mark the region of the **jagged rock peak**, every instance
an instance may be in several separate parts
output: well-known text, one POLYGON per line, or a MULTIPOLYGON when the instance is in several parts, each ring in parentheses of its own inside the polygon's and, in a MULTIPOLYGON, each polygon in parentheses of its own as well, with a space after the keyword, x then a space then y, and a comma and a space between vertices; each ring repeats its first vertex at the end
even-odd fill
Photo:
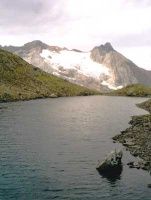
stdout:
POLYGON ((108 42, 103 45, 101 45, 98 47, 101 51, 102 50, 106 52, 109 52, 114 50, 111 44, 111 43, 108 42))

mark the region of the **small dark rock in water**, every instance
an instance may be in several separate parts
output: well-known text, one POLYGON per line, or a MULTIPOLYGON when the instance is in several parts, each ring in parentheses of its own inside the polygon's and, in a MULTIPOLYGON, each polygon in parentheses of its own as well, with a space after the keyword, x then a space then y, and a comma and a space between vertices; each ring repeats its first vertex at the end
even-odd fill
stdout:
POLYGON ((135 162, 131 162, 127 163, 128 166, 132 166, 134 163, 135 162))
POLYGON ((138 163, 134 162, 129 162, 127 165, 130 167, 128 168, 133 168, 140 169, 140 167, 138 163))
POLYGON ((4 106, 2 107, 0 107, 0 110, 6 109, 8 107, 4 106))
POLYGON ((149 162, 146 162, 142 160, 137 161, 139 162, 130 162, 126 164, 130 167, 128 168, 134 168, 138 169, 149 170, 150 166, 149 162))
POLYGON ((151 184, 148 184, 148 188, 151 188, 151 184))

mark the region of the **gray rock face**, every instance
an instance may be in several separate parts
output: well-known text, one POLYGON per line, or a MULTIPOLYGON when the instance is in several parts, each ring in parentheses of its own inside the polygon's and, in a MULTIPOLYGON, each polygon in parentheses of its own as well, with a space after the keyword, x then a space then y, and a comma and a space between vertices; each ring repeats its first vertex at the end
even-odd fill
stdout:
MULTIPOLYGON (((106 67, 109 71, 109 75, 103 74, 103 73, 99 75, 99 79, 91 75, 87 76, 86 74, 79 72, 80 64, 73 69, 66 68, 66 66, 59 65, 57 69, 53 62, 48 62, 40 55, 44 49, 57 54, 57 56, 62 55, 59 53, 63 50, 70 52, 81 53, 85 53, 75 49, 70 51, 66 48, 62 48, 55 46, 50 46, 38 40, 30 42, 20 47, 8 46, 0 47, 4 49, 14 53, 18 55, 31 64, 47 72, 58 76, 68 80, 71 82, 93 89, 108 91, 110 87, 109 88, 108 84, 115 87, 124 86, 135 83, 140 83, 146 85, 151 85, 151 71, 144 70, 138 67, 131 61, 119 53, 114 49, 110 43, 106 43, 105 45, 101 45, 92 49, 90 53, 90 57, 94 63, 100 64, 101 69, 101 64, 106 67), (103 82, 108 83, 103 85, 103 82)), ((51 56, 48 57, 51 59, 51 56)), ((69 56, 69 60, 71 60, 70 58, 69 56)), ((93 69, 93 64, 92 67, 93 69)))
POLYGON ((117 86, 121 85, 124 86, 131 84, 138 83, 140 83, 146 85, 151 85, 151 71, 149 71, 142 69, 138 67, 131 61, 115 50, 113 48, 110 43, 105 43, 107 44, 103 45, 93 48, 91 52, 91 57, 94 61, 104 65, 108 67, 110 69, 112 76, 112 85, 113 83, 117 86))

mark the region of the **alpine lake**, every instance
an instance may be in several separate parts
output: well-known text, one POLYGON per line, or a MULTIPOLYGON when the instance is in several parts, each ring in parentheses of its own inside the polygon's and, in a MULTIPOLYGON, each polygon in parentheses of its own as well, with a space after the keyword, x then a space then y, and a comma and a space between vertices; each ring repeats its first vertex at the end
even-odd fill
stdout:
POLYGON ((151 178, 148 172, 142 170, 130 169, 127 165, 127 163, 136 159, 129 154, 122 145, 113 142, 112 137, 118 134, 123 130, 127 128, 132 115, 137 115, 146 114, 147 112, 139 108, 134 104, 145 101, 145 98, 116 97, 102 96, 90 96, 86 97, 71 97, 65 98, 43 99, 20 102, 0 103, 0 196, 0 200, 47 200, 45 199, 69 200, 151 200, 151 189, 146 186, 151 183, 151 178), (99 174, 96 168, 98 160, 103 160, 108 153, 115 149, 119 149, 123 150, 123 168, 122 173, 114 177, 104 177, 99 174))

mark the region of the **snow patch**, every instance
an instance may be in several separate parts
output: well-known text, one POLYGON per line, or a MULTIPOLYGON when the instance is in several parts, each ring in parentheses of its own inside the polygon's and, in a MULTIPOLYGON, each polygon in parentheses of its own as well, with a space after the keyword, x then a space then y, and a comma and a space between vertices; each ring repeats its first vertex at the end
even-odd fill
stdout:
POLYGON ((112 79, 111 73, 107 67, 103 65, 93 61, 91 58, 91 52, 79 52, 72 50, 67 50, 65 49, 58 52, 47 50, 49 49, 43 49, 40 55, 49 66, 54 69, 53 74, 61 77, 66 78, 69 80, 75 80, 75 77, 66 77, 65 74, 63 76, 62 71, 74 70, 78 72, 77 73, 85 76, 94 78, 95 79, 100 80, 101 84, 108 87, 109 89, 118 90, 116 89, 120 89, 124 86, 117 86, 117 87, 113 84, 111 83, 112 79), (102 78, 103 75, 110 77, 108 80, 104 81, 101 82, 102 78))
POLYGON ((63 67, 63 69, 73 69, 77 71, 78 71, 78 73, 91 77, 99 79, 100 75, 104 74, 105 75, 109 75, 109 69, 103 65, 95 62, 91 59, 90 54, 92 53, 88 52, 77 52, 73 51, 65 50, 60 51, 59 53, 51 51, 47 49, 43 49, 41 54, 39 55, 42 57, 43 57, 45 62, 49 64, 55 69, 59 71, 59 67, 63 67))

